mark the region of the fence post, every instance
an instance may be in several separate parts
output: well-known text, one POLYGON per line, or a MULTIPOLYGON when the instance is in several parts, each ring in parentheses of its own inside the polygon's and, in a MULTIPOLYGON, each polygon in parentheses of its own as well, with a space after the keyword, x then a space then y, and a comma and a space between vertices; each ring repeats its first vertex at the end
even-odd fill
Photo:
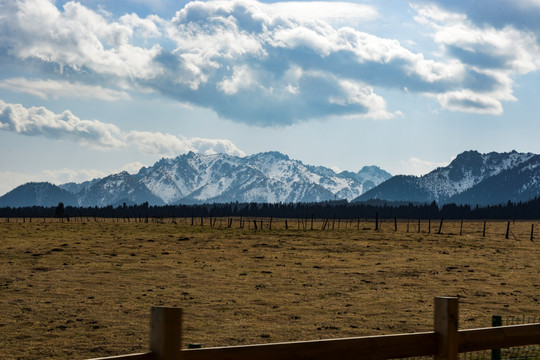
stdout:
POLYGON ((151 311, 150 342, 150 349, 155 355, 158 360, 176 360, 180 358, 181 342, 182 310, 178 308, 162 307, 152 307, 151 311))
MULTIPOLYGON (((492 318, 492 325, 493 327, 502 326, 502 317, 499 315, 493 315, 492 318)), ((501 350, 499 349, 492 349, 491 352, 491 359, 494 360, 501 360, 501 350)))
POLYGON ((435 360, 457 360, 458 356, 458 348, 459 344, 458 339, 458 297, 435 297, 434 331, 438 334, 438 350, 434 357, 435 360))
POLYGON ((439 227, 437 234, 441 234, 442 227, 444 218, 441 218, 440 224, 439 227))

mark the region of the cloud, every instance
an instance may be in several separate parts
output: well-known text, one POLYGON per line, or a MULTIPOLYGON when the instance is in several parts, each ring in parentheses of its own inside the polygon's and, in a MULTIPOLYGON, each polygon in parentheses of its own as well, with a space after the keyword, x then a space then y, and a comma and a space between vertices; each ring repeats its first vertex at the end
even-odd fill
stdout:
MULTIPOLYGON (((433 38, 440 46, 445 56, 458 60, 466 69, 467 75, 461 89, 448 89, 436 96, 443 107, 451 110, 496 115, 503 113, 502 101, 516 101, 517 99, 512 95, 513 77, 540 69, 540 28, 537 20, 527 26, 511 16, 504 22, 497 14, 505 12, 524 15, 524 4, 531 1, 501 1, 495 6, 482 5, 482 17, 478 5, 471 2, 449 2, 429 3, 423 2, 411 5, 417 14, 415 20, 434 29, 433 38), (493 9, 498 9, 496 14, 493 9)), ((540 15, 540 7, 532 6, 530 11, 540 15)))
POLYGON ((115 173, 125 171, 131 174, 136 174, 141 168, 145 166, 145 165, 137 161, 135 162, 129 163, 124 165, 119 169, 116 171, 113 172, 115 173))
POLYGON ((10 78, 8 79, 0 80, 0 87, 15 92, 21 92, 36 96, 43 99, 68 97, 69 98, 97 99, 105 101, 111 101, 126 100, 130 99, 129 94, 124 91, 118 91, 97 86, 87 85, 79 82, 75 82, 47 80, 18 78, 10 78))
POLYGON ((421 176, 426 174, 430 172, 439 167, 445 167, 450 163, 444 162, 436 162, 425 160, 415 157, 410 157, 409 159, 400 161, 398 168, 401 168, 401 170, 397 170, 398 173, 406 175, 410 175, 421 176))
POLYGON ((437 97, 442 106, 447 109, 454 111, 460 111, 483 114, 489 114, 498 115, 503 112, 503 108, 501 102, 492 97, 474 93, 470 91, 460 91, 458 92, 451 92, 439 95, 437 97))
MULTIPOLYGON (((355 19, 370 21, 380 16, 372 5, 341 2, 288 2, 264 3, 253 0, 191 1, 167 20, 154 15, 143 18, 133 13, 117 17, 96 12, 76 2, 65 3, 60 9, 48 0, 22 0, 0 3, 0 39, 3 61, 53 69, 57 76, 69 76, 73 84, 96 80, 111 84, 103 88, 114 88, 120 83, 134 91, 150 89, 179 101, 211 109, 223 118, 258 126, 284 126, 316 118, 324 118, 336 115, 385 119, 399 116, 399 111, 390 111, 378 88, 404 90, 438 98, 442 106, 453 110, 495 114, 502 112, 502 101, 512 100, 512 76, 535 71, 540 66, 537 25, 518 26, 512 21, 497 23, 494 13, 491 22, 479 23, 467 16, 473 5, 448 9, 423 1, 412 5, 417 21, 434 29, 433 40, 443 48, 443 56, 430 60, 425 54, 412 52, 393 39, 383 38, 342 25, 355 19), (471 96, 459 106, 456 94, 471 96)), ((37 83, 29 80, 28 89, 44 96, 37 83)), ((519 0, 513 8, 523 7, 533 0, 519 0)), ((509 0, 503 2, 505 7, 512 8, 509 0)), ((113 97, 122 93, 108 93, 113 97)), ((57 96, 67 95, 58 91, 57 96)))
POLYGON ((225 153, 231 155, 244 157, 245 153, 236 147, 233 143, 228 140, 222 139, 182 138, 169 134, 157 132, 130 131, 124 135, 126 143, 130 144, 139 148, 143 152, 163 155, 174 156, 192 151, 206 155, 220 153, 225 153))
POLYGON ((531 33, 540 34, 540 24, 538 20, 540 17, 540 2, 537 0, 499 0, 495 3, 491 4, 477 1, 457 1, 435 0, 427 1, 416 1, 421 4, 435 4, 439 7, 447 10, 446 14, 460 14, 479 26, 487 26, 500 29, 509 27, 531 33))
POLYGON ((348 21, 367 21, 375 19, 378 15, 377 11, 374 7, 367 5, 348 2, 341 2, 337 1, 332 3, 332 6, 328 6, 330 2, 320 1, 311 1, 307 2, 293 1, 277 2, 267 6, 260 4, 261 8, 268 14, 273 17, 282 17, 292 19, 301 19, 305 21, 321 20, 330 22, 347 20, 348 21))
POLYGON ((106 18, 76 2, 65 3, 61 12, 51 1, 41 0, 24 0, 12 2, 3 2, 0 6, 0 21, 3 25, 0 34, 0 41, 9 53, 22 60, 36 60, 56 65, 61 73, 66 66, 76 71, 92 71, 100 74, 134 78, 145 78, 150 77, 160 70, 152 65, 152 60, 161 50, 157 44, 149 48, 138 47, 130 43, 141 22, 125 19, 119 22, 108 22, 106 18))
POLYGON ((100 122, 96 120, 82 120, 77 117, 67 110, 60 114, 57 114, 43 107, 34 107, 26 108, 19 104, 9 104, 0 100, 0 130, 8 131, 29 136, 43 136, 54 139, 68 139, 80 143, 81 145, 104 149, 107 148, 117 148, 125 145, 121 139, 122 131, 114 125, 100 122))
POLYGON ((230 140, 221 139, 181 138, 167 133, 134 131, 125 132, 116 126, 95 120, 81 120, 69 111, 57 114, 43 107, 34 107, 26 108, 19 104, 9 104, 0 100, 0 130, 8 131, 29 136, 42 136, 54 139, 68 139, 81 145, 103 150, 130 147, 134 147, 143 152, 165 156, 174 156, 191 151, 204 154, 226 153, 237 156, 246 156, 230 140))
POLYGON ((221 116, 237 121, 264 126, 282 125, 340 114, 384 118, 393 117, 372 86, 360 76, 370 71, 356 71, 385 64, 422 79, 431 77, 424 70, 433 66, 416 66, 424 60, 405 50, 398 43, 357 32, 350 28, 336 28, 327 21, 354 17, 371 20, 377 14, 372 6, 338 2, 286 3, 266 4, 249 0, 190 2, 169 21, 151 15, 143 19, 134 14, 127 14, 116 20, 93 11, 78 3, 68 2, 60 9, 47 0, 22 0, 18 2, 0 5, 4 23, 0 36, 12 61, 36 61, 56 66, 58 72, 82 79, 86 76, 111 77, 110 81, 129 81, 134 85, 153 89, 180 101, 213 109, 221 116), (343 53, 344 66, 352 70, 337 72, 333 57, 343 53), (363 89, 366 96, 350 95, 350 87, 342 84, 350 84, 363 89), (300 75, 293 78, 288 77, 293 71, 300 75), (323 85, 314 92, 313 85, 323 85), (336 102, 342 95, 345 100, 336 102))

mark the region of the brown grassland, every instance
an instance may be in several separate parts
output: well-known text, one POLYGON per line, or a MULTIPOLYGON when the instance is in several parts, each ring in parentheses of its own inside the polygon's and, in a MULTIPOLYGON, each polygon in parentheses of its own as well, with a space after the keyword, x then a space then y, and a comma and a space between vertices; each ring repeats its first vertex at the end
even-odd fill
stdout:
POLYGON ((491 315, 540 315, 540 239, 530 242, 531 225, 540 232, 540 223, 528 221, 511 223, 510 239, 505 239, 507 222, 488 221, 485 238, 482 234, 483 222, 466 221, 460 236, 460 222, 444 222, 441 234, 437 234, 439 223, 433 222, 429 234, 426 220, 418 233, 417 223, 400 221, 396 232, 393 221, 385 221, 377 232, 373 222, 341 222, 323 231, 321 221, 315 222, 313 231, 289 219, 289 228, 285 229, 283 220, 273 222, 271 231, 267 221, 255 231, 251 220, 240 230, 237 218, 229 229, 226 219, 219 219, 212 228, 208 223, 191 226, 191 219, 164 219, 164 223, 87 218, 61 222, 57 219, 9 219, 0 219, 0 359, 81 359, 148 351, 149 310, 153 305, 184 308, 184 343, 202 343, 204 347, 427 331, 432 331, 433 296, 458 296, 460 300, 460 328, 490 327, 491 315))

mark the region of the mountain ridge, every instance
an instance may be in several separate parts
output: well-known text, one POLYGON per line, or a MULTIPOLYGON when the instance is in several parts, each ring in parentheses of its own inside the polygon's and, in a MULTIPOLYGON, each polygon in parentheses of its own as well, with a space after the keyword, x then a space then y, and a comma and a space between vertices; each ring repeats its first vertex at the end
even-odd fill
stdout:
MULTIPOLYGON (((367 189, 391 177, 389 173, 375 166, 365 167, 358 172, 338 172, 322 166, 305 165, 301 161, 292 159, 287 155, 274 151, 242 157, 238 157, 224 154, 204 155, 191 152, 172 158, 162 158, 151 166, 141 168, 137 174, 120 173, 79 183, 66 183, 57 186, 58 190, 65 191, 75 196, 75 206, 102 206, 128 204, 147 202, 152 205, 196 204, 218 202, 258 202, 277 203, 316 202, 343 199, 351 200, 364 192, 364 183, 367 189)), ((21 192, 18 187, 2 197, 10 200, 9 205, 18 205, 14 193, 21 192)), ((30 192, 31 186, 27 186, 26 192, 30 192)))
POLYGON ((468 205, 495 205, 529 200, 540 196, 540 155, 513 151, 502 153, 493 152, 481 154, 477 151, 472 150, 459 153, 448 166, 438 168, 422 176, 399 175, 393 176, 376 166, 365 166, 357 172, 343 171, 338 173, 323 166, 307 165, 284 154, 274 151, 239 157, 224 154, 202 155, 191 152, 172 158, 162 158, 151 166, 141 168, 137 174, 122 172, 80 183, 68 183, 57 186, 49 183, 28 183, 20 186, 0 198, 0 206, 53 206, 60 202, 70 205, 87 207, 147 203, 151 205, 163 205, 215 203, 308 203, 341 200, 348 202, 364 202, 372 200, 399 203, 437 203, 441 205, 452 203, 468 205))
MULTIPOLYGON (((428 203, 434 201, 440 204, 456 202, 463 204, 483 205, 504 203, 511 199, 529 200, 524 197, 533 194, 539 195, 538 186, 534 190, 528 191, 526 196, 512 195, 518 186, 516 182, 503 174, 518 170, 526 165, 531 166, 540 165, 540 156, 530 153, 519 153, 515 151, 503 153, 492 152, 484 154, 471 150, 459 154, 447 167, 440 167, 420 177, 412 176, 396 176, 366 192, 357 198, 353 202, 377 199, 391 201, 415 201, 428 203), (505 200, 497 198, 497 194, 503 186, 511 190, 505 194, 511 198, 505 200), (482 192, 485 196, 480 196, 477 192, 482 192)), ((537 182, 529 185, 532 190, 537 182)), ((529 176, 534 176, 532 171, 529 176)))

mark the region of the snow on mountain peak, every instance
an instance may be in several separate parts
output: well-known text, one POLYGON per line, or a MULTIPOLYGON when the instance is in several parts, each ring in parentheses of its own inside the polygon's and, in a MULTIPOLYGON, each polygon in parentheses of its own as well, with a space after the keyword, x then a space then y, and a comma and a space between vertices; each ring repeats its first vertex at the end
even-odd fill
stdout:
POLYGON ((169 204, 185 202, 191 203, 195 202, 216 201, 222 202, 235 201, 280 202, 308 202, 322 200, 332 200, 336 197, 352 200, 363 192, 363 181, 370 181, 377 184, 390 177, 374 170, 373 176, 366 173, 365 178, 358 178, 357 174, 351 173, 337 174, 328 168, 305 165, 300 161, 291 159, 286 155, 275 151, 255 154, 243 158, 224 154, 206 155, 190 153, 171 159, 162 159, 153 166, 142 169, 136 177, 154 194, 169 204))

